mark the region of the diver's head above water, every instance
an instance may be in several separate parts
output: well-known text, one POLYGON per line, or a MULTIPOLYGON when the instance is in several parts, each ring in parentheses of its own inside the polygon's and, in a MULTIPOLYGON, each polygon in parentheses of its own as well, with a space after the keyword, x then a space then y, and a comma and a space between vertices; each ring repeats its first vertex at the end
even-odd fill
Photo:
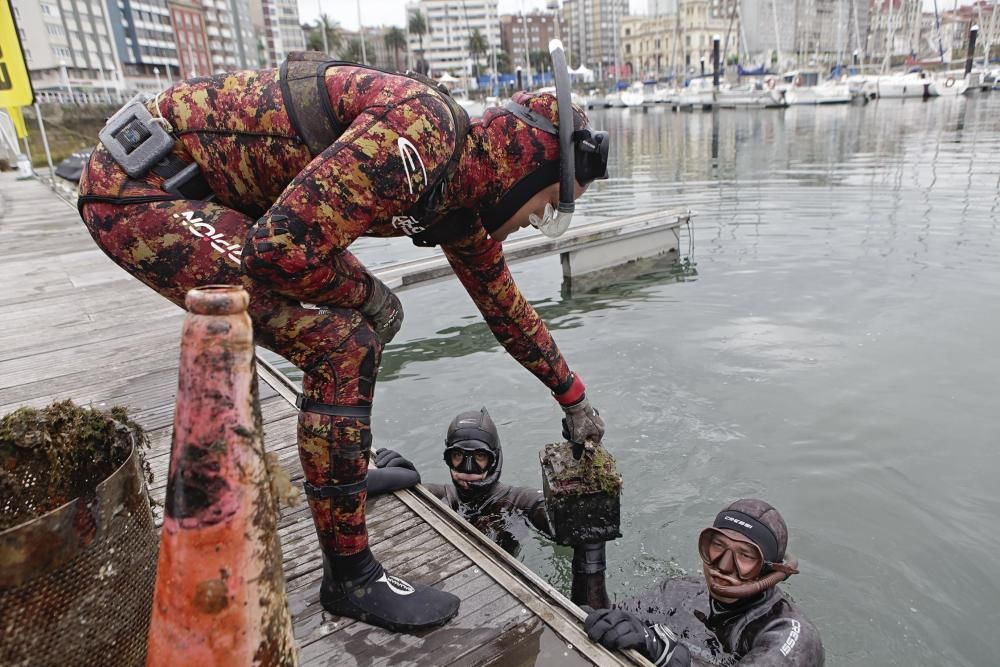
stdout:
POLYGON ((469 500, 480 496, 488 491, 499 481, 502 465, 502 452, 499 436, 495 425, 485 407, 479 410, 462 412, 453 419, 448 428, 445 443, 444 460, 449 467, 452 479, 461 500, 469 500))
POLYGON ((712 597, 722 603, 731 603, 757 595, 797 572, 797 561, 793 558, 786 559, 787 527, 779 512, 765 501, 753 499, 742 499, 731 504, 717 515, 712 525, 701 532, 698 544, 707 586, 712 597))

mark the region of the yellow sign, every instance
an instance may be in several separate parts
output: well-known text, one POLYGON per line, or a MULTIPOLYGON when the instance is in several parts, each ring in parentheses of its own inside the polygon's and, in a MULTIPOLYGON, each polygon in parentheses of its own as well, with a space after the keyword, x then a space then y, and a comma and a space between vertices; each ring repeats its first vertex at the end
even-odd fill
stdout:
POLYGON ((34 104, 34 92, 31 84, 14 18, 10 0, 0 0, 0 107, 19 107, 34 104))
POLYGON ((22 113, 20 107, 8 107, 6 110, 12 121, 18 138, 23 138, 27 136, 27 132, 22 113))

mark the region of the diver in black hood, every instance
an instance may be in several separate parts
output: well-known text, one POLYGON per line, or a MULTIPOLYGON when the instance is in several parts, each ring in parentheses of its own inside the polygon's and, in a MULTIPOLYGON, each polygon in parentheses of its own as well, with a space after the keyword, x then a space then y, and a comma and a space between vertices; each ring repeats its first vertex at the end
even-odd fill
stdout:
MULTIPOLYGON (((554 535, 546 513, 543 491, 536 488, 511 486, 500 481, 503 462, 503 455, 498 430, 484 406, 481 410, 462 412, 453 419, 447 430, 443 459, 449 468, 452 484, 425 484, 426 488, 509 553, 516 555, 520 548, 518 536, 523 537, 525 522, 549 537, 554 535)), ((596 606, 608 606, 608 600, 604 582, 606 564, 605 543, 576 546, 572 563, 574 575, 571 597, 575 603, 596 606)), ((413 486, 422 480, 414 464, 394 450, 380 449, 376 452, 375 467, 368 470, 368 493, 370 497, 413 486)))
POLYGON ((590 609, 584 625, 590 638, 610 649, 636 649, 658 667, 685 667, 689 664, 766 667, 818 667, 824 664, 824 651, 817 629, 776 585, 798 572, 796 559, 786 553, 788 530, 779 512, 763 500, 741 499, 724 508, 699 536, 698 549, 703 565, 703 578, 692 576, 669 579, 644 592, 617 602, 614 609, 590 609))
MULTIPOLYGON (((515 553, 518 547, 516 538, 509 532, 514 519, 521 517, 541 532, 551 536, 552 532, 544 509, 544 497, 541 490, 528 487, 514 487, 500 481, 503 463, 503 454, 497 428, 484 406, 481 410, 462 412, 453 419, 447 430, 443 459, 449 468, 453 485, 425 484, 426 488, 510 552, 515 553)), ((387 449, 378 449, 375 460, 376 469, 369 469, 368 494, 372 496, 415 485, 421 481, 414 465, 397 452, 387 449)))

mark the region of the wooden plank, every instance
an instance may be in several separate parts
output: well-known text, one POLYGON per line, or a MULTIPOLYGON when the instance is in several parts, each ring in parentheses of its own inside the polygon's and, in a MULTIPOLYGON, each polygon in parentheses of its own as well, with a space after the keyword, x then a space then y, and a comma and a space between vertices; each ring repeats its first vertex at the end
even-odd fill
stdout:
MULTIPOLYGON (((65 396, 96 405, 126 403, 150 434, 153 446, 148 457, 155 476, 152 492, 162 499, 167 476, 182 312, 118 268, 96 248, 74 210, 54 201, 46 189, 37 183, 16 184, 0 174, 0 226, 9 237, 0 278, 13 287, 0 297, 0 316, 9 316, 0 337, 0 408, 26 404, 40 405, 65 396)), ((428 521, 428 515, 393 495, 369 500, 366 513, 372 550, 391 573, 458 593, 464 601, 455 621, 415 639, 424 647, 420 664, 491 658, 493 649, 550 630, 518 597, 505 590, 491 564, 470 560, 490 555, 464 543, 463 533, 428 521), (483 641, 468 642, 472 632, 483 641)), ((342 661, 344 648, 357 651, 356 664, 402 664, 414 636, 389 633, 351 619, 337 619, 325 613, 317 602, 323 564, 308 506, 302 499, 296 507, 283 509, 278 528, 297 640, 317 662, 342 661)), ((265 446, 278 456, 279 465, 297 482, 302 479, 296 446, 297 412, 290 404, 300 388, 267 364, 261 364, 261 406, 265 424, 265 446)), ((379 270, 409 277, 408 287, 428 277, 426 261, 379 270)), ((556 250, 545 240, 510 246, 513 260, 556 250)))

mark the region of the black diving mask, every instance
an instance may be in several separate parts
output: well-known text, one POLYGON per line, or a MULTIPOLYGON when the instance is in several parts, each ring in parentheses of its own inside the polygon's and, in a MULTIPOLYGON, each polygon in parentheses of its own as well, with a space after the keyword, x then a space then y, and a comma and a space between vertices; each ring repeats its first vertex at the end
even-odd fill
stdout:
POLYGON ((461 442, 446 448, 444 454, 444 459, 449 468, 456 472, 475 475, 485 474, 491 469, 495 455, 481 443, 473 442, 461 442))

